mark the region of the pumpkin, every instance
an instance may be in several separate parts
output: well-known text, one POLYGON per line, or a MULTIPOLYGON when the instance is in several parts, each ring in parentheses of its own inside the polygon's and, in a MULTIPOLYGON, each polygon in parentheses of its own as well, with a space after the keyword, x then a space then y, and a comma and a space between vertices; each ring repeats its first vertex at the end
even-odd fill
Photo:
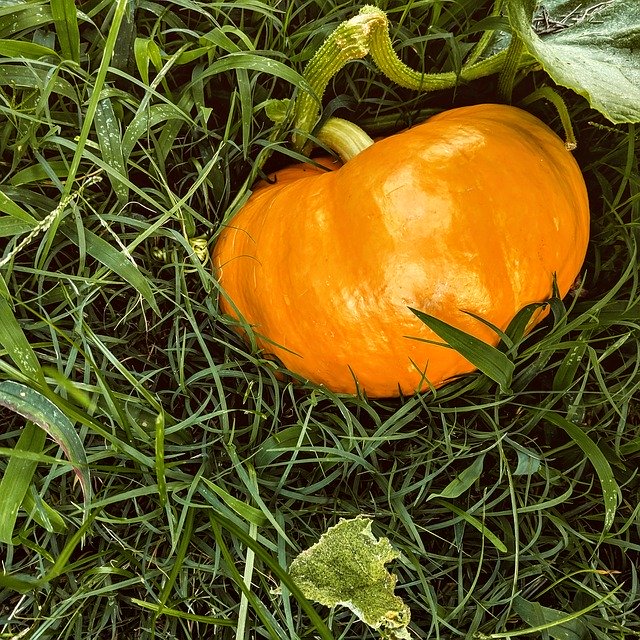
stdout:
MULTIPOLYGON (((546 300, 552 295, 554 276, 561 296, 568 292, 582 266, 588 242, 589 210, 585 182, 577 163, 560 138, 536 117, 518 108, 493 103, 447 110, 412 128, 376 142, 343 165, 326 163, 327 167, 300 164, 275 173, 272 184, 260 186, 219 234, 212 256, 222 290, 220 309, 235 319, 238 332, 243 335, 243 322, 251 325, 258 346, 296 375, 340 393, 363 391, 370 397, 390 397, 440 386, 455 376, 473 371, 475 367, 459 353, 445 345, 410 309, 418 309, 495 346, 499 335, 471 313, 504 330, 523 306, 546 300)), ((529 330, 548 313, 542 307, 529 324, 529 330)))

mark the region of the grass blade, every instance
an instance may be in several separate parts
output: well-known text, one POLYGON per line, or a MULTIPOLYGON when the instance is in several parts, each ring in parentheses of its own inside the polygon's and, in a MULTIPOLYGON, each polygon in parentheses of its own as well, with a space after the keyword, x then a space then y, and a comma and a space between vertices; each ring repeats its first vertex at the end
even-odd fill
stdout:
POLYGON ((36 489, 32 484, 24 498, 22 505, 24 509, 28 512, 31 518, 49 532, 62 533, 67 529, 67 525, 61 515, 41 498, 36 489))
POLYGON ((20 57, 31 59, 37 59, 42 57, 51 56, 59 58, 58 54, 54 50, 42 45, 5 39, 0 39, 0 55, 7 58, 20 57))
POLYGON ((114 170, 107 174, 120 203, 125 203, 129 195, 129 189, 123 180, 119 179, 118 175, 126 178, 127 172, 123 156, 123 147, 121 133, 119 127, 119 122, 116 116, 110 99, 104 98, 98 102, 94 122, 100 148, 104 162, 114 170))
POLYGON ((116 0, 112 20, 104 47, 101 64, 97 72, 91 98, 88 104, 82 128, 78 140, 76 151, 72 159, 63 195, 68 195, 72 192, 74 183, 93 122, 100 98, 100 93, 104 85, 108 71, 110 62, 115 49, 119 30, 127 9, 127 0, 116 0))
POLYGON ((581 640, 588 636, 585 626, 579 618, 567 618, 565 613, 548 607, 543 606, 536 602, 531 602, 519 596, 514 599, 513 608, 521 619, 526 623, 532 627, 538 627, 552 624, 547 629, 549 636, 557 640, 581 640), (556 622, 562 620, 564 622, 556 622))
POLYGON ((415 309, 410 309, 416 316, 452 348, 457 351, 489 378, 498 383, 502 391, 507 393, 510 385, 514 369, 514 363, 503 352, 475 337, 434 317, 415 309))
POLYGON ((73 62, 79 63, 80 59, 80 36, 77 18, 77 12, 74 0, 50 0, 50 4, 62 57, 73 62))
MULTIPOLYGON (((37 466, 37 462, 11 456, 0 484, 0 543, 11 544, 12 537, 19 509, 23 502, 27 493, 37 466)), ((46 437, 45 432, 32 422, 28 421, 23 430, 15 446, 16 450, 38 453, 42 451, 46 437)))
POLYGON ((86 503, 90 500, 91 492, 90 479, 84 447, 70 420, 53 402, 34 389, 12 381, 5 381, 0 384, 0 406, 3 406, 33 422, 50 435, 63 450, 72 465, 81 485, 86 503))
POLYGON ((609 531, 614 521, 620 497, 620 490, 610 465, 603 452, 593 440, 578 426, 555 412, 545 413, 545 420, 564 430, 568 435, 584 453, 593 466, 600 481, 605 509, 605 513, 603 534, 609 531))
POLYGON ((440 498, 457 498, 469 489, 473 484, 479 480, 483 472, 485 455, 484 454, 477 457, 471 465, 465 469, 439 493, 431 494, 427 499, 440 498))
POLYGON ((7 354, 13 361, 21 372, 30 379, 44 385, 44 375, 38 359, 15 316, 9 304, 5 298, 0 295, 0 345, 6 350, 7 354))
MULTIPOLYGON (((144 298, 152 309, 159 315, 160 312, 148 279, 142 274, 134 262, 106 241, 88 229, 84 229, 84 239, 86 243, 86 249, 89 254, 122 278, 138 291, 140 295, 144 298)), ((69 224, 64 224, 60 230, 77 245, 80 239, 76 228, 69 224)))
POLYGON ((508 549, 504 543, 477 518, 471 515, 462 509, 447 501, 438 499, 435 502, 445 507, 463 519, 469 524, 475 528, 501 552, 503 553, 507 553, 508 549))

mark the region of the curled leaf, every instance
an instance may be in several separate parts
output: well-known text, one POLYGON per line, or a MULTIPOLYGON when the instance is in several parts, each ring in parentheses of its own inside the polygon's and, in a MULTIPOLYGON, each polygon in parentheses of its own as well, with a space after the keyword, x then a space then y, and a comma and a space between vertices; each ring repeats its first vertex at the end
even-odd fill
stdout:
POLYGON ((379 631, 384 638, 401 640, 409 638, 407 628, 410 618, 410 611, 402 599, 394 594, 397 577, 385 570, 385 564, 397 558, 398 554, 386 538, 376 539, 371 530, 372 520, 359 516, 348 520, 342 519, 323 534, 318 542, 295 558, 290 567, 290 575, 307 598, 329 607, 345 606, 372 628, 379 631))

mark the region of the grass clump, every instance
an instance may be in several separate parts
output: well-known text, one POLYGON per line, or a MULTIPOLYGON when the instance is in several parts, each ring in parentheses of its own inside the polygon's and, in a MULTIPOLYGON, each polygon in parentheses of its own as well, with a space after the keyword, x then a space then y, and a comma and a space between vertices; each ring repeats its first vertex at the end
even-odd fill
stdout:
MULTIPOLYGON (((399 551, 397 592, 411 608, 411 632, 418 638, 572 637, 605 640, 640 636, 640 399, 640 300, 637 259, 640 212, 637 130, 631 125, 611 126, 575 96, 564 93, 579 143, 576 155, 589 185, 594 230, 581 284, 566 301, 552 300, 552 317, 519 346, 509 395, 478 373, 453 382, 432 394, 378 402, 282 381, 276 367, 239 341, 217 312, 215 281, 200 251, 247 194, 265 148, 272 152, 266 171, 296 156, 263 112, 266 100, 288 98, 300 88, 300 72, 329 32, 355 10, 337 2, 132 3, 119 0, 83 3, 55 0, 5 4, 0 13, 0 238, 0 392, 8 381, 36 392, 35 406, 3 408, 0 435, 0 533, 0 638, 364 638, 372 636, 348 611, 310 608, 284 572, 291 560, 341 517, 372 516, 375 530, 399 551), (85 492, 64 450, 72 440, 65 419, 81 443, 92 482, 85 492), (36 426, 37 410, 55 405, 49 438, 36 426)), ((365 60, 348 65, 329 86, 325 108, 355 120, 377 135, 397 130, 437 108, 496 99, 495 78, 426 97, 388 85, 365 60)), ((386 3, 400 56, 414 67, 452 71, 477 39, 476 23, 491 12, 490 3, 386 3)), ((530 109, 560 132, 558 117, 550 106, 537 102, 530 109)))

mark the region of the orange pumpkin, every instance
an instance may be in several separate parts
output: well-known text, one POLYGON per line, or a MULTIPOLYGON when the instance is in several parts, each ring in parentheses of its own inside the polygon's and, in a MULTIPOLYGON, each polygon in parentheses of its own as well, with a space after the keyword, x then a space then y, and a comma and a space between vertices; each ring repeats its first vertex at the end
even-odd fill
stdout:
MULTIPOLYGON (((301 164, 274 174, 275 184, 258 188, 234 218, 221 231, 212 256, 223 291, 220 301, 221 310, 252 325, 259 347, 281 361, 291 372, 337 392, 354 393, 359 388, 370 396, 384 397, 417 392, 473 370, 474 366, 453 349, 413 339, 440 340, 409 309, 416 308, 491 344, 499 342, 495 332, 465 312, 472 312, 504 330, 522 306, 550 298, 554 273, 560 293, 566 294, 580 271, 588 242, 589 216, 587 193, 580 169, 561 139, 535 116, 511 106, 486 104, 444 111, 415 127, 379 141, 344 164, 329 171, 301 164)), ((540 312, 529 327, 541 320, 546 312, 540 312)))

